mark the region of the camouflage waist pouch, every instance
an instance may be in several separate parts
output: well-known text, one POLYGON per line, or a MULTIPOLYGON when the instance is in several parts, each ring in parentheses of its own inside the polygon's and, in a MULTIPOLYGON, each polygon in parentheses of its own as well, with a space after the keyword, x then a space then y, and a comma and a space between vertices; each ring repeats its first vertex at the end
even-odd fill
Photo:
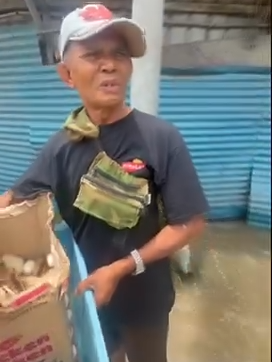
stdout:
POLYGON ((122 169, 119 164, 107 156, 106 152, 100 152, 91 165, 87 173, 82 176, 80 186, 79 192, 73 205, 85 213, 96 217, 104 221, 114 228, 118 229, 133 228, 138 222, 143 213, 145 208, 150 202, 151 197, 149 191, 148 181, 146 179, 134 177, 122 169))

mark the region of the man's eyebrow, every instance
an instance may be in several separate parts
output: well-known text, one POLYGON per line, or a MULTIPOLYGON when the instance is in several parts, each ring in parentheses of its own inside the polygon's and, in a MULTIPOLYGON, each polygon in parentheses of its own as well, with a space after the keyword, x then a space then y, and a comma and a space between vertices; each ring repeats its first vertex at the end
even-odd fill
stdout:
POLYGON ((92 49, 88 49, 84 50, 80 56, 81 58, 84 57, 88 57, 90 55, 95 55, 102 54, 103 50, 98 48, 90 48, 92 49))

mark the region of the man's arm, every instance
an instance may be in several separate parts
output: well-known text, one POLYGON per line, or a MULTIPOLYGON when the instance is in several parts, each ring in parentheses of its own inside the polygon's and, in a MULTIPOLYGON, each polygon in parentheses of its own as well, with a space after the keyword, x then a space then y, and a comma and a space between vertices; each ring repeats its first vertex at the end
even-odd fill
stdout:
MULTIPOLYGON (((178 130, 172 129, 169 136, 169 145, 167 161, 165 167, 161 167, 161 174, 158 178, 161 180, 160 191, 163 201, 168 225, 163 228, 153 239, 138 251, 145 265, 166 257, 170 256, 176 251, 189 243, 194 238, 198 236, 203 232, 205 225, 205 214, 208 210, 208 205, 194 167, 188 150, 178 130)), ((123 275, 129 274, 133 272, 135 268, 135 263, 133 257, 129 256, 127 258, 120 260, 113 264, 117 271, 123 275)))
POLYGON ((50 140, 43 148, 37 157, 27 170, 15 183, 7 192, 0 196, 0 208, 6 207, 13 203, 19 202, 23 200, 33 198, 37 195, 42 192, 55 192, 57 176, 57 172, 56 161, 54 155, 52 140, 50 140))

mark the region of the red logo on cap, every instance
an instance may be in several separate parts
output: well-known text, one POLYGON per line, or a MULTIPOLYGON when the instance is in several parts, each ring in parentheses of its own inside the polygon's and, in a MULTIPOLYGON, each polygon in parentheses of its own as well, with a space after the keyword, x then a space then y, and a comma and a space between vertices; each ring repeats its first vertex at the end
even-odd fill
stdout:
POLYGON ((111 11, 103 5, 101 4, 88 4, 80 11, 80 15, 84 20, 88 21, 105 20, 109 20, 113 18, 113 15, 111 11))

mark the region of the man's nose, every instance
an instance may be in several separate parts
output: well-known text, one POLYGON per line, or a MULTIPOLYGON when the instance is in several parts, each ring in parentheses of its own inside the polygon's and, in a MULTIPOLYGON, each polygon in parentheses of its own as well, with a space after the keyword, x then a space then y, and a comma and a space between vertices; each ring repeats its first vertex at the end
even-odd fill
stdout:
POLYGON ((108 73, 112 73, 116 71, 116 61, 115 63, 114 59, 106 58, 108 59, 104 59, 101 65, 101 71, 104 72, 108 73))

